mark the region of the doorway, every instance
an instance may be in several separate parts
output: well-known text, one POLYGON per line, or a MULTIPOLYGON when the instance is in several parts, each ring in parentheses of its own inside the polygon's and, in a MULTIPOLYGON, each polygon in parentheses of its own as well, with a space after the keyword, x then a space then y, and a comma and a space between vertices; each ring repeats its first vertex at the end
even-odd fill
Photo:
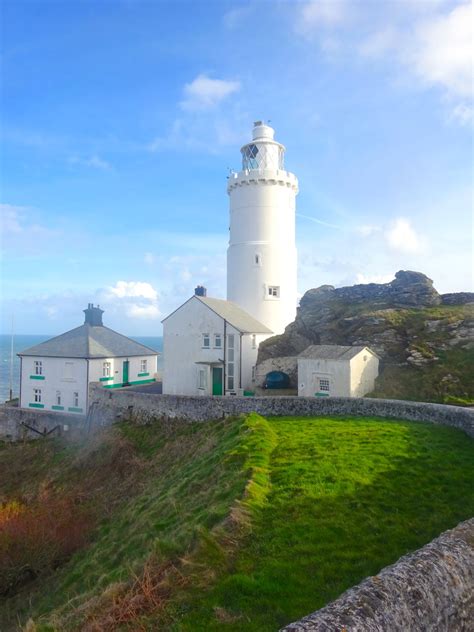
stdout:
POLYGON ((219 367, 212 367, 212 396, 222 396, 223 392, 223 369, 219 367))
POLYGON ((127 360, 123 361, 123 372, 122 385, 125 386, 129 385, 129 362, 130 361, 127 360))

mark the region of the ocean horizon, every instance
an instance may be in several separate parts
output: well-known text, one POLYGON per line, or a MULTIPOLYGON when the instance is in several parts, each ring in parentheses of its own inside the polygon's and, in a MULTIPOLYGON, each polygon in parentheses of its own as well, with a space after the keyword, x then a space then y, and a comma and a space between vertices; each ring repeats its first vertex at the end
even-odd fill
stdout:
MULTIPOLYGON (((31 347, 54 337, 51 335, 29 334, 31 335, 15 335, 13 338, 13 365, 11 371, 11 335, 7 334, 0 334, 0 404, 9 399, 10 379, 12 384, 13 397, 19 397, 20 379, 20 359, 17 354, 31 347)), ((154 336, 129 336, 129 338, 158 351, 161 355, 158 356, 158 372, 161 372, 163 367, 163 358, 162 353, 163 345, 163 341, 162 337, 154 336)))

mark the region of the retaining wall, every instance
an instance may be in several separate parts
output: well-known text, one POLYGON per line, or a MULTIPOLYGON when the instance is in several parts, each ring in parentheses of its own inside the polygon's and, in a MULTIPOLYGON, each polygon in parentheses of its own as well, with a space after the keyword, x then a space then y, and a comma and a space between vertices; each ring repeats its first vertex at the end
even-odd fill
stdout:
POLYGON ((342 594, 337 600, 308 616, 283 628, 284 632, 324 632, 345 630, 349 632, 418 632, 422 631, 439 632, 454 631, 459 632, 471 630, 474 619, 474 518, 444 533, 427 545, 412 554, 406 555, 393 565, 385 568, 378 575, 369 578, 342 594))
POLYGON ((0 439, 12 440, 13 441, 25 438, 39 438, 41 435, 27 428, 24 424, 42 433, 52 431, 54 428, 54 433, 59 434, 66 432, 72 432, 83 427, 86 419, 85 416, 79 415, 56 413, 45 411, 31 411, 9 406, 0 406, 0 439))
POLYGON ((459 428, 474 438, 474 409, 436 404, 365 398, 248 397, 213 397, 157 395, 124 390, 108 390, 92 385, 89 400, 94 403, 92 416, 94 423, 108 424, 119 418, 133 413, 135 418, 145 423, 152 418, 172 418, 187 421, 206 421, 249 412, 256 412, 265 416, 332 416, 337 415, 370 416, 429 422, 459 428))

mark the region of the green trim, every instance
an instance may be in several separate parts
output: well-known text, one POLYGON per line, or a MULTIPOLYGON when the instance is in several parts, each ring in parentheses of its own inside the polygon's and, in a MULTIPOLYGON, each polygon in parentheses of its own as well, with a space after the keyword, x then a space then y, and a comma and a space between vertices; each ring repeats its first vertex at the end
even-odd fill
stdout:
POLYGON ((107 381, 114 380, 114 376, 110 376, 108 377, 104 377, 100 378, 100 380, 98 381, 102 382, 107 381))
MULTIPOLYGON (((129 382, 128 381, 127 386, 131 385, 144 384, 151 383, 156 381, 154 377, 150 379, 146 380, 140 380, 129 382)), ((104 384, 103 388, 109 389, 116 388, 120 388, 124 386, 124 384, 122 383, 118 383, 116 384, 104 384)))
POLYGON ((140 373, 136 374, 139 376, 137 377, 142 377, 149 376, 149 372, 142 372, 144 373, 140 373))
POLYGON ((52 410, 64 410, 64 406, 54 405, 52 406, 52 410))
POLYGON ((29 403, 28 406, 34 408, 44 408, 44 406, 43 404, 35 403, 29 403))
POLYGON ((83 411, 83 409, 82 408, 74 407, 69 407, 68 410, 69 412, 82 413, 83 411))
POLYGON ((314 396, 319 397, 328 397, 329 395, 329 393, 325 392, 319 392, 314 394, 316 395, 314 396))
POLYGON ((39 375, 30 375, 30 379, 39 380, 44 380, 45 378, 45 376, 39 375))

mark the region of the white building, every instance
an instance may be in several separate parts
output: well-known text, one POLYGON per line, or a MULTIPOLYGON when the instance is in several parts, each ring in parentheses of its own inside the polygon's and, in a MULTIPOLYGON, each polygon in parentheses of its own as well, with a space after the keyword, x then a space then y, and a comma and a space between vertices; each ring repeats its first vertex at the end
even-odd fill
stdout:
MULTIPOLYGON (((194 395, 217 395, 242 394, 253 389, 254 385, 253 369, 256 363, 259 342, 270 334, 270 330, 232 302, 199 295, 194 295, 163 321, 163 345, 164 359, 163 392, 167 394, 194 395)), ((197 292, 202 292, 203 288, 197 288, 197 292)))
POLYGON ((27 409, 41 409, 69 413, 86 414, 88 407, 88 385, 92 382, 99 382, 106 388, 114 388, 136 384, 141 384, 155 381, 157 366, 157 352, 126 337, 102 325, 103 310, 90 304, 85 311, 85 320, 84 324, 63 334, 32 347, 18 354, 21 361, 20 407, 27 409))
POLYGON ((242 170, 229 176, 227 189, 230 199, 230 236, 227 254, 227 298, 240 306, 255 318, 266 325, 275 334, 281 334, 287 325, 295 319, 297 304, 297 259, 295 235, 295 198, 299 189, 296 176, 284 169, 284 159, 285 147, 274 140, 274 130, 260 121, 254 124, 252 141, 242 147, 242 170))
POLYGON ((366 346, 312 345, 298 356, 298 395, 322 397, 328 396, 351 397, 362 397, 374 389, 375 380, 378 375, 379 359, 377 355, 366 346))
POLYGON ((297 266, 295 236, 295 197, 299 189, 296 176, 284 169, 284 146, 274 140, 274 130, 260 121, 254 124, 252 141, 242 147, 242 170, 229 176, 227 189, 230 199, 230 236, 227 257, 227 301, 205 297, 204 288, 196 288, 203 296, 193 297, 163 321, 164 355, 163 394, 229 394, 255 389, 254 373, 259 343, 271 335, 282 333, 287 325, 295 319, 297 304, 297 266))

